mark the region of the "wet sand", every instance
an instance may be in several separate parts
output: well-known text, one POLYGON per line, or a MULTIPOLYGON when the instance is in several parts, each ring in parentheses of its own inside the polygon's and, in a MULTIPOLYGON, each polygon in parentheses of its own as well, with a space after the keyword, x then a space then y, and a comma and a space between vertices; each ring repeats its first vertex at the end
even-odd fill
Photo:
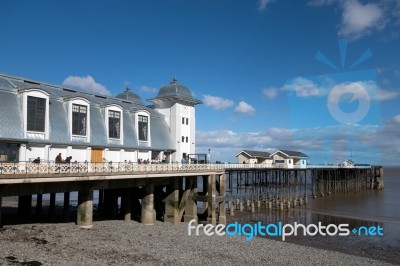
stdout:
MULTIPOLYGON (((240 212, 236 211, 234 216, 227 215, 228 223, 234 222, 245 223, 256 223, 260 221, 264 224, 281 222, 293 224, 295 222, 307 225, 311 223, 318 224, 319 220, 323 225, 334 224, 339 224, 344 223, 349 224, 349 228, 353 228, 361 226, 380 226, 384 228, 384 236, 360 236, 352 234, 348 236, 323 236, 319 235, 313 236, 306 236, 300 235, 287 237, 286 242, 327 250, 336 251, 358 256, 375 259, 400 265, 400 223, 383 223, 329 215, 321 213, 315 213, 308 210, 294 209, 290 211, 260 211, 253 213, 246 211, 240 212)), ((281 238, 275 237, 266 237, 278 242, 282 242, 281 238)))
POLYGON ((207 236, 203 234, 199 236, 188 236, 187 224, 183 223, 176 225, 158 222, 154 225, 143 225, 134 221, 128 222, 114 220, 94 222, 93 229, 81 229, 73 223, 8 225, 0 229, 0 265, 7 265, 145 265, 246 265, 330 265, 334 266, 343 265, 391 265, 381 261, 352 255, 268 239, 256 238, 246 242, 245 237, 213 236, 207 236))
MULTIPOLYGON (((331 223, 349 223, 349 227, 379 225, 385 228, 384 237, 349 236, 345 237, 301 236, 289 236, 285 242, 275 237, 258 237, 248 242, 242 237, 223 237, 224 240, 202 236, 190 238, 187 234, 187 224, 175 225, 159 222, 154 226, 144 226, 137 222, 109 221, 95 221, 93 229, 84 231, 72 222, 66 223, 61 221, 62 207, 57 207, 57 224, 49 223, 45 200, 42 217, 32 217, 26 221, 16 220, 16 197, 3 198, 3 221, 6 225, 0 229, 0 265, 47 265, 51 264, 72 265, 137 265, 183 264, 205 265, 209 264, 236 265, 243 259, 238 257, 237 250, 264 253, 256 255, 251 261, 255 265, 275 264, 286 265, 309 264, 310 257, 313 264, 340 265, 355 265, 390 263, 400 265, 400 224, 381 223, 329 215, 299 208, 288 211, 260 211, 253 213, 246 211, 240 212, 236 211, 234 216, 227 215, 227 222, 254 223, 260 221, 264 224, 277 222, 290 223, 296 222, 306 224, 321 222, 325 225, 331 223), (191 249, 204 251, 193 260, 189 257, 180 255, 184 250, 191 255, 191 249), (138 248, 136 240, 150 246, 146 249, 138 248), (119 249, 120 245, 127 245, 131 245, 132 250, 119 249), (165 231, 169 231, 168 235, 158 238, 165 231), (218 244, 219 240, 224 247, 222 251, 218 244), (210 259, 206 253, 213 254, 210 259), (285 250, 284 256, 280 250, 285 250), (319 254, 324 254, 324 258, 319 254)), ((75 217, 72 209, 71 218, 75 217)))

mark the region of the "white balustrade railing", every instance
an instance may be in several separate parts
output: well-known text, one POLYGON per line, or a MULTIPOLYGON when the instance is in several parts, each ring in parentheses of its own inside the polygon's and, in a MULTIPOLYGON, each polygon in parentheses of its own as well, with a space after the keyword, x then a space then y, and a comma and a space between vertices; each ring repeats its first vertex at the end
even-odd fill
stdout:
POLYGON ((371 168, 371 166, 363 165, 364 166, 345 167, 329 165, 309 165, 305 168, 298 165, 289 168, 284 165, 272 164, 233 164, 229 163, 221 164, 193 164, 171 163, 142 164, 134 163, 117 162, 93 163, 84 162, 68 163, 63 163, 59 164, 53 163, 39 163, 25 162, 7 163, 0 163, 0 175, 13 174, 52 174, 61 173, 65 174, 72 173, 126 173, 157 172, 180 171, 184 172, 191 171, 205 171, 214 170, 237 169, 271 168, 294 169, 313 169, 330 168, 334 169, 341 168, 371 168))
POLYGON ((105 163, 90 163, 86 162, 78 163, 41 163, 19 162, 17 163, 0 163, 0 175, 13 174, 55 174, 60 173, 64 174, 73 173, 126 173, 157 172, 180 171, 186 172, 190 171, 224 170, 224 164, 190 164, 172 163, 142 164, 121 162, 105 163))

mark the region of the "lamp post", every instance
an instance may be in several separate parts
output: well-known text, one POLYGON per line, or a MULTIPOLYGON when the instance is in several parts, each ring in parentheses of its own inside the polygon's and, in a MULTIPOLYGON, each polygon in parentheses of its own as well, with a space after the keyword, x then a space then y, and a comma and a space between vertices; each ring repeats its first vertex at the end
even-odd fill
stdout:
POLYGON ((211 152, 210 154, 211 149, 209 147, 208 152, 208 163, 211 163, 211 152))

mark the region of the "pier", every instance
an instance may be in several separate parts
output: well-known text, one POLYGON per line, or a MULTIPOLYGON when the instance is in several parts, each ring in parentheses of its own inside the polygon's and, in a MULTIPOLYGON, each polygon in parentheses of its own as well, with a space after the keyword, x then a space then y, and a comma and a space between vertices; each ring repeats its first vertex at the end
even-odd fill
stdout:
POLYGON ((239 168, 231 167, 226 169, 227 181, 228 206, 230 214, 233 215, 235 210, 243 211, 245 209, 255 212, 256 208, 281 210, 293 208, 307 203, 310 197, 313 198, 322 197, 333 194, 359 193, 364 190, 371 189, 384 189, 384 176, 383 168, 379 166, 364 166, 348 168, 321 165, 295 169, 251 167, 247 168, 240 166, 239 168))
POLYGON ((380 189, 384 187, 383 168, 376 166, 346 168, 318 166, 294 169, 268 167, 264 165, 222 164, 148 164, 126 163, 77 163, 65 164, 45 163, 41 164, 27 163, 1 163, 0 168, 0 219, 2 197, 18 196, 17 212, 20 217, 28 219, 34 215, 38 216, 43 215, 43 194, 49 194, 48 218, 53 220, 56 213, 56 193, 62 193, 63 199, 62 221, 75 221, 78 226, 85 228, 92 228, 95 205, 98 219, 121 219, 128 221, 135 219, 144 224, 153 225, 157 219, 175 224, 192 220, 213 224, 226 223, 226 214, 233 215, 236 210, 242 211, 246 209, 252 211, 263 208, 281 210, 297 207, 307 203, 309 199, 340 193, 356 193, 368 189, 380 189), (76 211, 76 217, 71 217, 71 209, 70 198, 71 192, 78 192, 76 211), (35 206, 31 205, 36 194, 35 206), (98 197, 94 198, 95 191, 98 197))

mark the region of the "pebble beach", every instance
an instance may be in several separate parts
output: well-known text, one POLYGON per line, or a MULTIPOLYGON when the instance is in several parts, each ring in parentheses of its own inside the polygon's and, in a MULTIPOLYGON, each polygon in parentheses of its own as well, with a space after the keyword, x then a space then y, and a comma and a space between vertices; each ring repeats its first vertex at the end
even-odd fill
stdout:
POLYGON ((246 241, 245 237, 213 236, 188 236, 187 224, 174 225, 157 221, 155 225, 143 225, 134 221, 127 222, 115 220, 113 221, 95 221, 91 229, 84 229, 79 227, 74 223, 45 223, 14 225, 6 225, 0 229, 0 265, 336 265, 393 265, 382 261, 326 250, 258 237, 254 238, 250 241, 246 241))

